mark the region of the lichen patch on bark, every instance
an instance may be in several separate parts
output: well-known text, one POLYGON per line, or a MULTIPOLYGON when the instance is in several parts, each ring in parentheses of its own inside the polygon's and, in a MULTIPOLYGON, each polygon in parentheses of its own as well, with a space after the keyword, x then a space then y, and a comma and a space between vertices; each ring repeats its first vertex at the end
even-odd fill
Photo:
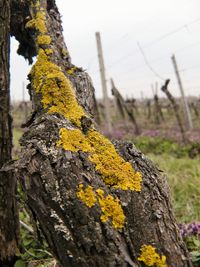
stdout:
POLYGON ((79 151, 88 152, 88 159, 95 165, 96 171, 100 173, 105 184, 109 186, 123 190, 141 191, 141 182, 142 180, 141 173, 135 171, 130 163, 125 161, 117 152, 113 144, 106 138, 94 129, 89 130, 87 134, 84 134, 81 130, 77 129, 71 129, 61 128, 59 134, 60 132, 60 139, 57 143, 57 145, 62 147, 66 150, 77 152, 79 151))

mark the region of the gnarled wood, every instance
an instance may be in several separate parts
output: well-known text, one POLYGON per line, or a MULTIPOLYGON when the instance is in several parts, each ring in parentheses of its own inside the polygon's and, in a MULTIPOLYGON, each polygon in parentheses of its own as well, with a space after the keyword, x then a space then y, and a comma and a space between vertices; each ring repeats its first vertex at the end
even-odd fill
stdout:
POLYGON ((62 266, 142 266, 137 259, 140 253, 140 249, 143 244, 153 244, 159 252, 167 257, 169 266, 192 266, 189 259, 186 249, 176 225, 169 199, 168 188, 165 177, 149 160, 130 143, 115 142, 116 148, 126 161, 131 162, 135 169, 141 172, 143 177, 141 193, 108 188, 103 182, 95 167, 88 159, 87 154, 80 151, 76 153, 62 150, 56 146, 56 142, 59 138, 58 133, 58 128, 73 126, 59 116, 45 115, 37 119, 30 129, 22 139, 22 144, 25 148, 16 166, 18 174, 28 198, 28 204, 39 222, 42 230, 56 258, 61 262, 62 266), (76 197, 77 189, 81 182, 85 187, 91 186, 95 189, 101 188, 106 192, 118 197, 122 204, 126 219, 125 228, 121 231, 115 230, 110 222, 102 223, 100 219, 100 210, 98 205, 90 209, 76 197))
MULTIPOLYGON (((87 113, 96 119, 98 116, 96 105, 97 105, 94 96, 94 88, 92 84, 91 80, 88 74, 81 68, 76 67, 71 63, 71 59, 66 45, 64 41, 63 32, 62 34, 61 18, 54 0, 48 0, 46 4, 48 30, 52 39, 52 46, 54 50, 54 61, 57 65, 61 67, 63 71, 71 81, 76 92, 78 103, 83 106, 87 113)), ((30 20, 31 16, 30 9, 30 1, 20 0, 22 1, 15 0, 11 0, 11 10, 12 14, 11 25, 11 33, 19 42, 18 53, 28 59, 31 64, 32 62, 32 57, 37 55, 36 49, 35 34, 33 30, 25 28, 26 23, 30 20)), ((33 101, 33 108, 38 112, 40 109, 40 107, 36 106, 36 101, 33 101)), ((31 95, 33 92, 30 92, 31 95)))
MULTIPOLYGON (((57 112, 52 114, 42 107, 41 95, 34 93, 34 72, 29 77, 31 82, 29 88, 33 96, 33 102, 36 112, 33 123, 21 140, 23 150, 20 158, 14 166, 17 175, 20 179, 27 197, 27 203, 38 221, 44 235, 54 255, 64 267, 77 266, 83 267, 96 266, 102 267, 127 266, 145 266, 138 259, 142 245, 152 245, 160 255, 166 255, 168 266, 175 266, 179 267, 192 266, 188 253, 177 228, 170 204, 168 190, 165 177, 149 160, 130 143, 114 143, 117 151, 125 161, 131 163, 134 169, 142 174, 142 188, 141 192, 120 189, 107 184, 100 171, 91 159, 90 151, 81 148, 76 150, 59 147, 60 129, 66 129, 73 134, 73 130, 78 131, 84 140, 88 137, 88 133, 94 129, 89 114, 93 107, 92 100, 93 88, 87 75, 81 70, 74 71, 72 77, 65 72, 66 64, 71 64, 67 58, 63 58, 61 51, 63 42, 60 38, 61 30, 59 15, 54 1, 41 0, 40 4, 46 13, 46 26, 53 42, 46 48, 51 47, 54 52, 49 58, 50 62, 61 67, 65 76, 70 79, 75 89, 78 102, 87 111, 77 124, 57 112), (109 195, 115 199, 117 197, 125 215, 125 225, 117 230, 113 225, 112 217, 107 220, 101 218, 103 210, 98 200, 89 208, 77 194, 80 184, 85 188, 92 188, 94 196, 100 189, 104 191, 105 196, 109 195), (56 38, 60 39, 59 43, 56 38)), ((103 151, 108 151, 110 144, 102 139, 103 151)), ((28 30, 36 44, 37 32, 28 30)), ((58 88, 62 89, 62 75, 57 84, 58 88)), ((45 48, 39 44, 40 52, 44 52, 45 48)), ((35 12, 34 7, 30 7, 31 15, 35 12)), ((43 77, 45 85, 47 77, 43 77)), ((84 144, 81 140, 80 147, 84 144)), ((70 137, 66 142, 70 141, 70 137)))

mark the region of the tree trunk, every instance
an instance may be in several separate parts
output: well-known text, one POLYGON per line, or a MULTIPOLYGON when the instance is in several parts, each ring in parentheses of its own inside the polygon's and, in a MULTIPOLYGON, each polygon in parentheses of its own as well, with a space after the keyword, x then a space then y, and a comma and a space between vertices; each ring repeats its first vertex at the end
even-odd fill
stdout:
MULTIPOLYGON (((112 143, 95 130, 90 114, 93 108, 93 88, 87 75, 82 70, 70 65, 69 57, 63 59, 62 46, 66 49, 63 40, 60 23, 60 17, 54 1, 41 0, 30 5, 30 14, 19 14, 22 9, 20 5, 27 5, 27 1, 22 1, 13 8, 13 21, 21 22, 21 29, 25 29, 25 18, 31 14, 33 18, 26 23, 26 34, 34 40, 38 53, 38 58, 29 75, 30 83, 29 89, 32 95, 33 104, 36 112, 33 122, 21 140, 23 148, 20 159, 13 165, 27 195, 27 203, 36 218, 47 241, 54 255, 63 267, 78 266, 97 266, 101 267, 122 266, 143 266, 148 263, 149 256, 155 266, 175 266, 179 267, 192 266, 187 250, 178 231, 169 200, 168 189, 165 178, 148 159, 131 144, 118 142, 112 143), (66 65, 70 66, 66 72, 66 65), (18 13, 18 18, 14 15, 18 13), (165 264, 165 255, 167 260, 165 264)), ((18 39, 23 43, 23 35, 18 39)), ((20 36, 16 31, 15 34, 16 38, 20 36)), ((7 170, 14 168, 8 166, 7 170)))
MULTIPOLYGON (((9 95, 10 93, 9 88, 10 84, 9 69, 10 37, 9 38, 10 28, 9 26, 10 22, 10 1, 6 0, 0 0, 0 46, 1 50, 0 57, 0 169, 7 161, 11 160, 12 140, 12 133, 11 128, 12 120, 10 114, 10 102, 9 95)), ((17 213, 15 193, 16 193, 16 180, 12 173, 13 172, 4 173, 6 172, 0 172, 0 266, 8 266, 13 267, 15 259, 15 255, 17 251, 18 243, 18 217, 17 213)))
MULTIPOLYGON (((48 13, 47 22, 49 28, 48 29, 51 34, 52 38, 52 46, 54 50, 53 59, 54 57, 54 62, 60 66, 65 74, 71 82, 76 91, 77 98, 80 105, 83 106, 87 113, 88 113, 94 118, 96 110, 95 108, 94 89, 91 80, 88 74, 81 68, 75 66, 71 63, 71 59, 62 34, 61 18, 54 0, 48 0, 46 5, 46 9, 48 13)), ((20 0, 22 1, 11 0, 11 35, 15 36, 19 43, 18 53, 23 56, 32 64, 32 58, 37 55, 36 37, 32 28, 27 28, 26 24, 28 20, 31 16, 29 5, 30 1, 20 0)), ((37 106, 36 101, 33 101, 33 107, 35 111, 40 112, 41 108, 41 105, 37 106)), ((34 99, 35 95, 33 92, 32 98, 34 99)))

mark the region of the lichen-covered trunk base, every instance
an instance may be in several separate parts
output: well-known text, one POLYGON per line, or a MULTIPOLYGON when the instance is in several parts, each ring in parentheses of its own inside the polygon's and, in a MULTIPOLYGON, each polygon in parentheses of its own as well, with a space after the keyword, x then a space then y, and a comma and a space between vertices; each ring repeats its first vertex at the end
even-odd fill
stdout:
POLYGON ((166 256, 168 266, 176 266, 181 267, 192 266, 185 246, 176 225, 169 201, 168 189, 165 178, 147 158, 130 143, 115 143, 116 148, 124 159, 132 164, 134 169, 142 173, 143 180, 141 192, 127 191, 106 186, 93 163, 88 159, 88 153, 80 151, 76 152, 66 151, 57 145, 59 138, 59 128, 70 128, 74 127, 66 120, 57 115, 42 115, 32 126, 22 139, 22 145, 26 148, 17 164, 17 174, 21 181, 27 197, 28 204, 36 217, 52 251, 63 267, 76 266, 143 266, 138 259, 143 245, 152 245, 160 255, 166 256), (90 202, 83 201, 78 195, 80 184, 85 189, 91 187, 95 193, 100 187, 106 196, 111 194, 114 199, 119 198, 125 217, 125 222, 122 228, 118 229, 113 226, 114 216, 105 221, 101 220, 102 212, 99 201, 89 207, 88 203, 93 203, 89 191, 87 196, 90 202))

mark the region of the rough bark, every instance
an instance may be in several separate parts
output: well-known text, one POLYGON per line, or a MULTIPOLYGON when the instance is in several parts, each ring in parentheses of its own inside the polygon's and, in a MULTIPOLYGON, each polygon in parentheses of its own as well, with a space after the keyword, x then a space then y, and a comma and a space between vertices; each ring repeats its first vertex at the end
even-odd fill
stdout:
POLYGON ((80 151, 75 153, 58 149, 55 143, 59 139, 58 128, 73 126, 67 121, 54 115, 44 115, 37 119, 23 138, 22 145, 28 148, 23 151, 20 161, 16 165, 18 174, 27 195, 28 204, 36 217, 52 251, 57 259, 61 262, 62 266, 142 266, 137 259, 140 253, 141 246, 145 244, 153 244, 159 252, 167 257, 169 266, 191 266, 186 249, 176 225, 169 199, 168 189, 165 176, 140 152, 130 143, 115 143, 116 147, 125 160, 131 162, 135 169, 141 172, 143 177, 142 191, 139 193, 108 188, 103 182, 95 167, 88 159, 87 154, 80 151), (85 187, 91 186, 95 189, 101 188, 106 192, 118 197, 122 205, 127 220, 123 231, 114 230, 111 222, 102 223, 100 219, 100 210, 98 205, 90 209, 77 198, 76 194, 79 183, 83 183, 85 187))
MULTIPOLYGON (((76 91, 76 96, 80 105, 86 109, 86 115, 82 116, 77 125, 69 118, 58 113, 49 113, 48 108, 44 109, 41 103, 41 95, 34 92, 34 82, 33 72, 29 77, 31 82, 29 88, 33 97, 33 103, 36 110, 36 115, 28 130, 21 140, 23 150, 20 159, 14 165, 16 174, 20 179, 27 197, 27 203, 39 223, 41 229, 54 255, 64 267, 77 266, 83 267, 92 266, 106 267, 117 266, 145 266, 138 259, 142 245, 152 245, 160 255, 166 255, 168 266, 175 266, 179 267, 192 266, 188 253, 177 228, 170 204, 168 190, 165 177, 153 164, 130 143, 114 143, 117 151, 125 161, 130 163, 135 170, 142 174, 142 188, 141 192, 132 191, 113 186, 118 184, 114 179, 111 186, 106 182, 101 172, 90 158, 90 152, 81 148, 76 150, 59 147, 60 129, 64 129, 72 133, 77 130, 81 137, 79 141, 74 138, 71 144, 71 136, 65 141, 73 146, 73 142, 80 141, 78 146, 82 146, 92 130, 100 136, 94 129, 89 114, 93 107, 93 102, 88 100, 93 93, 93 88, 86 74, 79 70, 74 72, 72 77, 64 72, 66 78, 70 79, 76 91), (102 217, 104 210, 98 201, 90 207, 77 194, 79 186, 91 189, 96 197, 100 189, 104 191, 104 196, 113 199, 117 198, 125 216, 125 224, 117 230, 113 223, 114 217, 110 216, 108 220, 102 217)), ((54 1, 43 1, 39 3, 46 13, 46 25, 52 40, 50 46, 54 52, 48 60, 59 66, 64 70, 65 64, 71 64, 68 59, 63 59, 61 52, 63 41, 56 42, 57 38, 62 35, 59 16, 54 1)), ((107 152, 112 145, 101 136, 100 141, 101 153, 107 152)), ((108 171, 115 152, 110 155, 111 162, 107 162, 108 171)), ((37 34, 33 30, 32 37, 36 44, 37 34)), ((57 85, 62 91, 61 80, 57 79, 57 85)), ((35 12, 34 7, 30 8, 33 18, 35 12)), ((39 48, 44 53, 44 46, 39 44, 39 48)), ((43 87, 46 82, 47 77, 43 77, 44 81, 43 87)), ((6 170, 14 168, 8 165, 6 170)), ((111 206, 109 212, 113 211, 111 206)))
MULTIPOLYGON (((10 83, 9 70, 9 63, 10 43, 9 38, 10 4, 10 0, 1 0, 0 3, 0 71, 0 169, 7 161, 11 160, 12 140, 12 131, 11 129, 12 119, 10 115, 10 110, 9 87, 10 83)), ((4 173, 6 172, 0 172, 0 266, 13 266, 15 259, 15 255, 17 251, 18 243, 18 220, 15 195, 16 191, 16 180, 12 173, 13 172, 4 173)))
MULTIPOLYGON (((71 59, 66 45, 63 38, 61 22, 61 18, 54 0, 48 0, 46 5, 48 30, 52 39, 52 46, 55 50, 54 51, 54 62, 60 66, 72 83, 76 91, 77 99, 80 105, 83 106, 87 113, 91 114, 91 115, 95 120, 96 113, 94 93, 94 88, 92 84, 91 80, 88 74, 81 68, 77 67, 71 63, 71 59)), ((11 12, 12 16, 11 23, 11 33, 19 42, 18 53, 28 59, 31 64, 32 62, 32 58, 37 55, 36 47, 36 43, 35 41, 36 37, 35 32, 31 29, 27 29, 25 26, 28 21, 31 17, 30 1, 21 0, 19 1, 15 0, 11 0, 11 12)), ((33 99, 33 107, 35 111, 39 112, 41 109, 41 105, 37 106, 38 101, 33 99)), ((30 95, 34 98, 33 92, 30 92, 30 95)))

